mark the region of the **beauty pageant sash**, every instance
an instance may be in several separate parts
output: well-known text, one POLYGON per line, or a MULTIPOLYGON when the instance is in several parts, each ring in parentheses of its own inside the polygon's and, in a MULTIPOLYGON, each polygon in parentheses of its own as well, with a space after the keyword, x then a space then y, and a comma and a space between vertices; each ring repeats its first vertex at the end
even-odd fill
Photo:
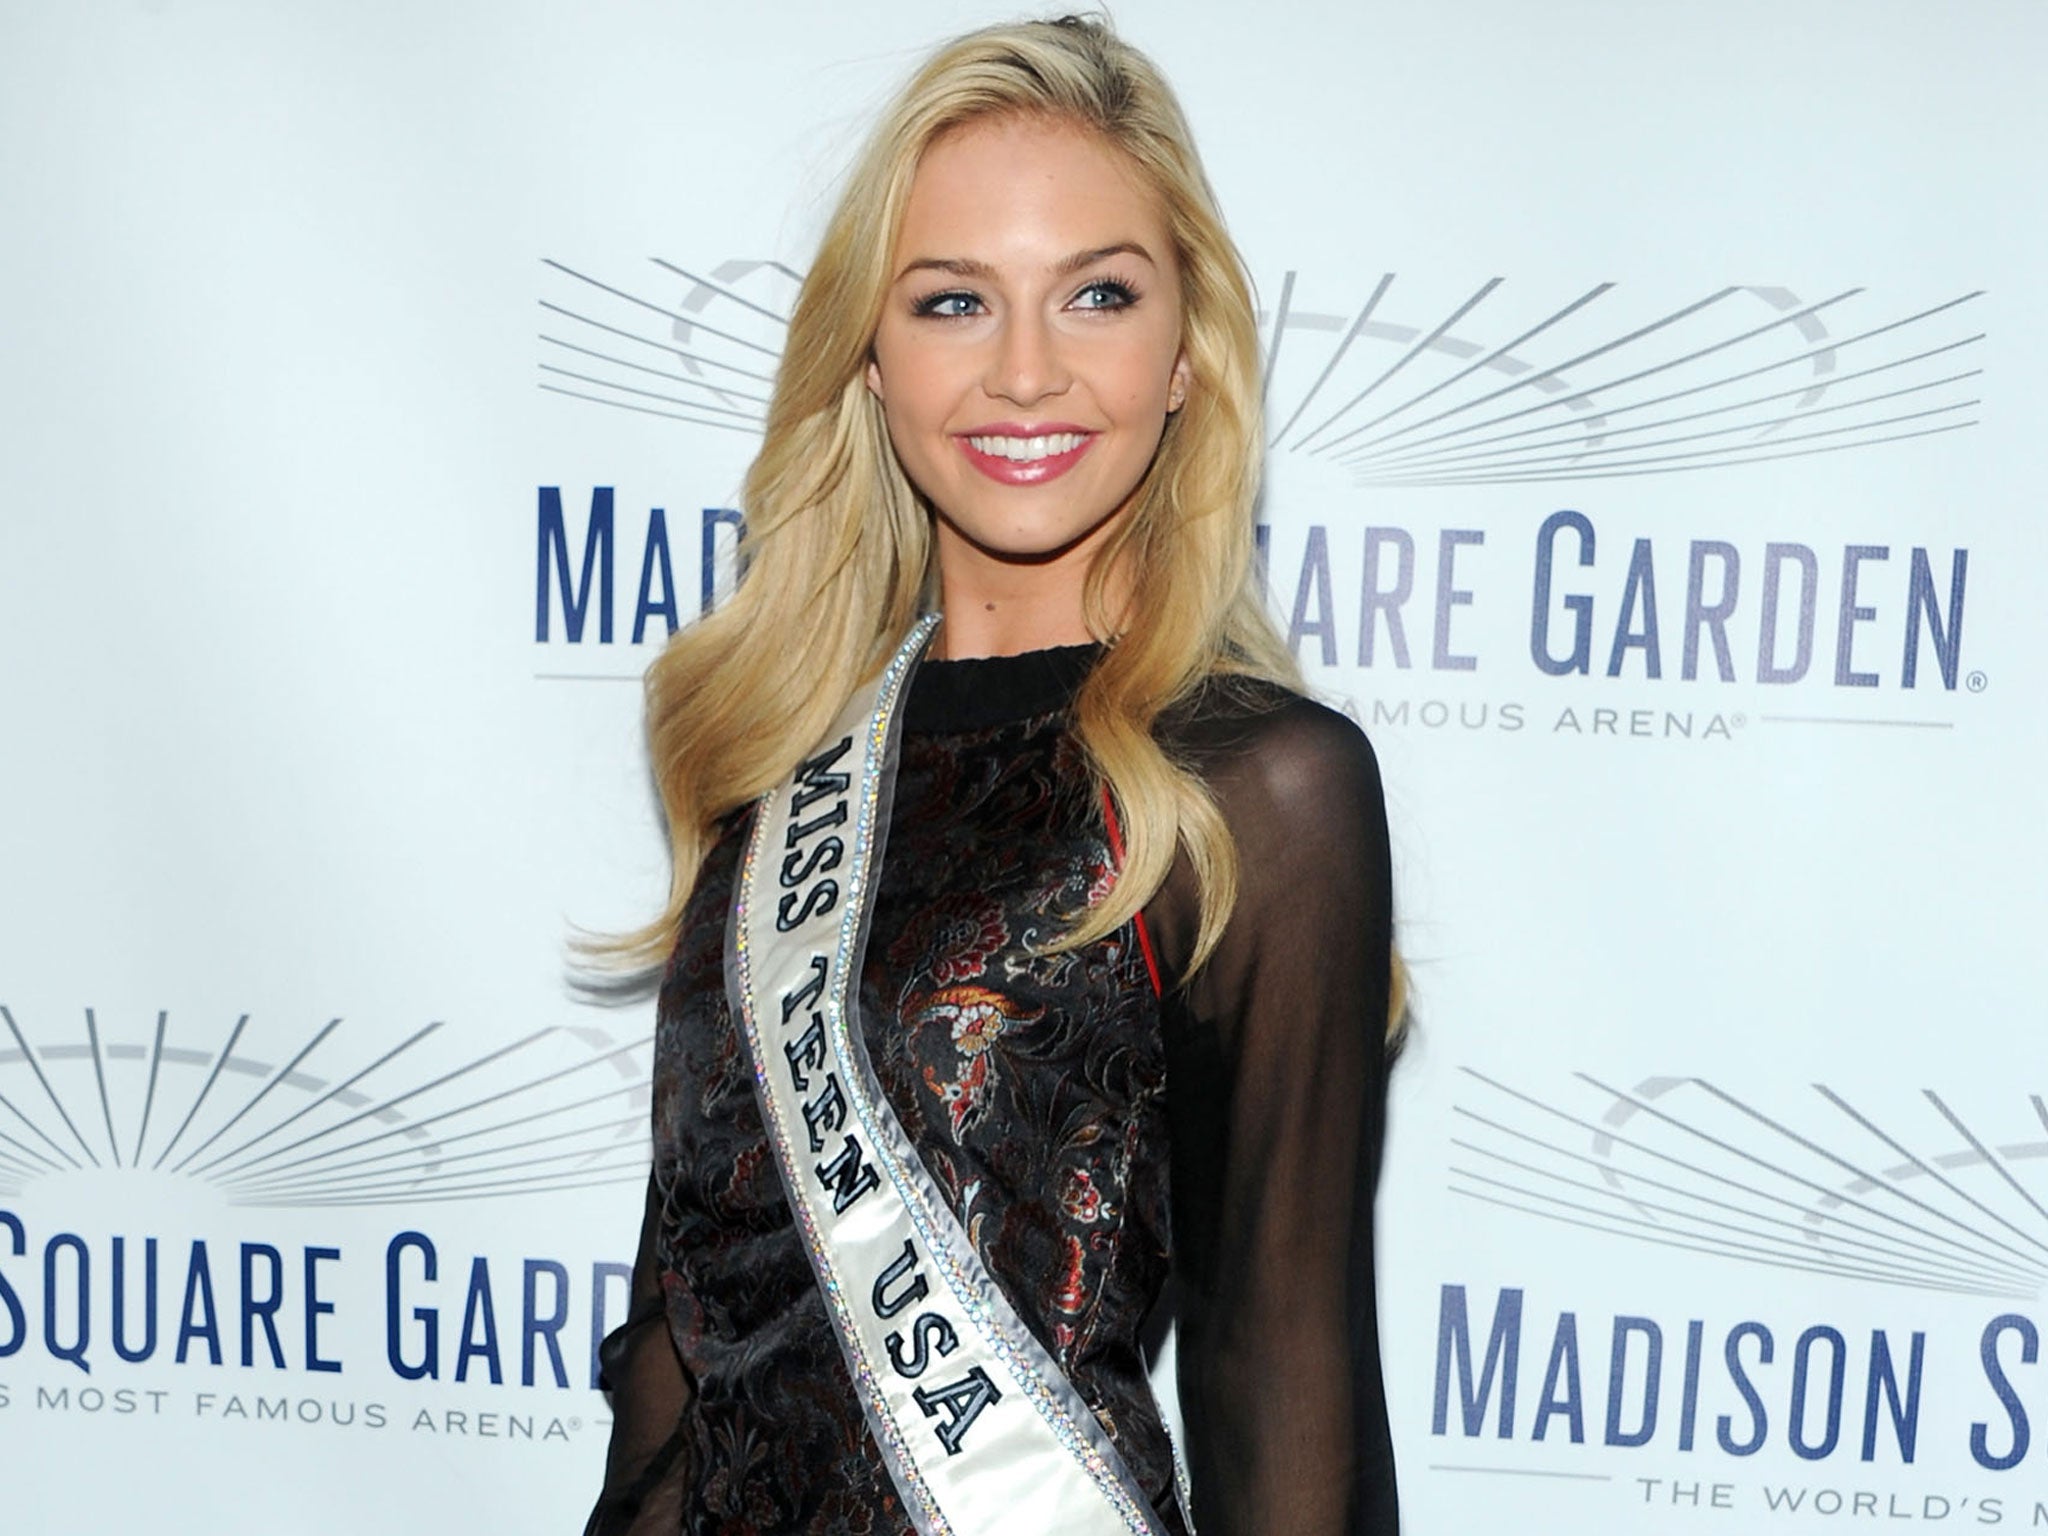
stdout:
POLYGON ((867 1420, 921 1536, 988 1536, 1008 1532, 1059 1532, 1066 1536, 1162 1536, 1156 1516, 1086 1404, 1011 1308, 887 1105, 867 1054, 857 1016, 859 981, 880 851, 885 842, 897 756, 896 706, 938 620, 922 619, 875 683, 856 693, 822 745, 759 804, 728 928, 726 973, 733 1009, 746 1038, 769 1139, 867 1420))

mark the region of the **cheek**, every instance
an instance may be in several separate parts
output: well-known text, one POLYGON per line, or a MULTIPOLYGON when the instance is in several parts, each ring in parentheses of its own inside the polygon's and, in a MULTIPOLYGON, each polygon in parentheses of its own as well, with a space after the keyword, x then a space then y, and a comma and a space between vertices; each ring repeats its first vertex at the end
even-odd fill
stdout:
POLYGON ((941 419, 929 402, 913 389, 899 389, 892 381, 884 406, 884 414, 891 440, 900 459, 914 469, 935 458, 941 445, 937 441, 941 428, 941 419))
POLYGON ((951 392, 944 368, 944 359, 916 346, 883 335, 876 338, 875 357, 882 384, 884 412, 892 434, 902 440, 920 432, 930 432, 942 426, 950 408, 951 392))
POLYGON ((1123 413, 1130 416, 1165 415, 1171 384, 1170 367, 1148 357, 1125 370, 1118 391, 1123 413))
POLYGON ((1178 330, 1148 337, 1144 345, 1132 349, 1121 366, 1118 393, 1129 410, 1164 414, 1172 387, 1173 370, 1179 354, 1178 330))

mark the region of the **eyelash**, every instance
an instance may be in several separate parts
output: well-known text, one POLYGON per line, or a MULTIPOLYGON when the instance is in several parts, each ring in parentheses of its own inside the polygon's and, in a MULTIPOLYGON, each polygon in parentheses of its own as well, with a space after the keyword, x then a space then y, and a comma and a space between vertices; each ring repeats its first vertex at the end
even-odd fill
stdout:
MULTIPOLYGON (((1083 285, 1075 294, 1076 299, 1091 292, 1102 291, 1112 302, 1081 306, 1085 310, 1103 313, 1114 312, 1129 308, 1139 301, 1140 295, 1134 284, 1119 277, 1102 277, 1083 285)), ((950 302, 964 300, 979 305, 981 296, 969 290, 945 288, 913 300, 911 311, 914 316, 944 320, 972 318, 972 312, 944 313, 940 307, 950 302)))
POLYGON ((1079 293, 1085 293, 1094 290, 1101 290, 1113 297, 1116 302, 1092 307, 1104 310, 1113 310, 1127 308, 1138 302, 1139 294, 1135 285, 1123 279, 1115 277, 1103 277, 1086 285, 1079 293))

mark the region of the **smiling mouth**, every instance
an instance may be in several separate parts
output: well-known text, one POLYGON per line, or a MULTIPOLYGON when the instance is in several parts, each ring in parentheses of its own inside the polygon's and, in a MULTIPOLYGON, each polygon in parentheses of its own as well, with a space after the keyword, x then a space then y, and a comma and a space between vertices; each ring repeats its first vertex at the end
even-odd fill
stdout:
POLYGON ((969 462, 989 478, 1011 485, 1035 485, 1060 476, 1077 463, 1095 439, 1094 432, 1060 431, 1033 435, 979 433, 961 435, 956 438, 969 462))
POLYGON ((976 451, 987 455, 1004 457, 1014 462, 1030 462, 1071 452, 1085 441, 1088 434, 1076 432, 1062 432, 1028 437, 1001 435, 970 435, 967 440, 976 451))

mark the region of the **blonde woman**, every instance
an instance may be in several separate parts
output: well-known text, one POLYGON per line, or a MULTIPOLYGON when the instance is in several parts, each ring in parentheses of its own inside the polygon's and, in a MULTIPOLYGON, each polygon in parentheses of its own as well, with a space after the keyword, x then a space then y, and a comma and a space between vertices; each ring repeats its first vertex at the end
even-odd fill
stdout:
POLYGON ((1260 427, 1254 306, 1174 99, 1152 65, 1098 22, 1071 19, 983 30, 941 48, 887 111, 856 167, 798 300, 761 452, 745 485, 750 571, 725 608, 677 637, 649 674, 649 737, 674 839, 673 901, 634 952, 668 962, 659 1006, 653 1168, 629 1319, 603 1349, 617 1419, 594 1533, 1387 1533, 1398 1521, 1375 1327, 1371 1217, 1396 979, 1383 803, 1370 747, 1348 720, 1308 700, 1265 614, 1251 564, 1260 427), (1169 1324, 1177 1345, 1178 1404, 1156 1399, 1147 1360, 1169 1324))

